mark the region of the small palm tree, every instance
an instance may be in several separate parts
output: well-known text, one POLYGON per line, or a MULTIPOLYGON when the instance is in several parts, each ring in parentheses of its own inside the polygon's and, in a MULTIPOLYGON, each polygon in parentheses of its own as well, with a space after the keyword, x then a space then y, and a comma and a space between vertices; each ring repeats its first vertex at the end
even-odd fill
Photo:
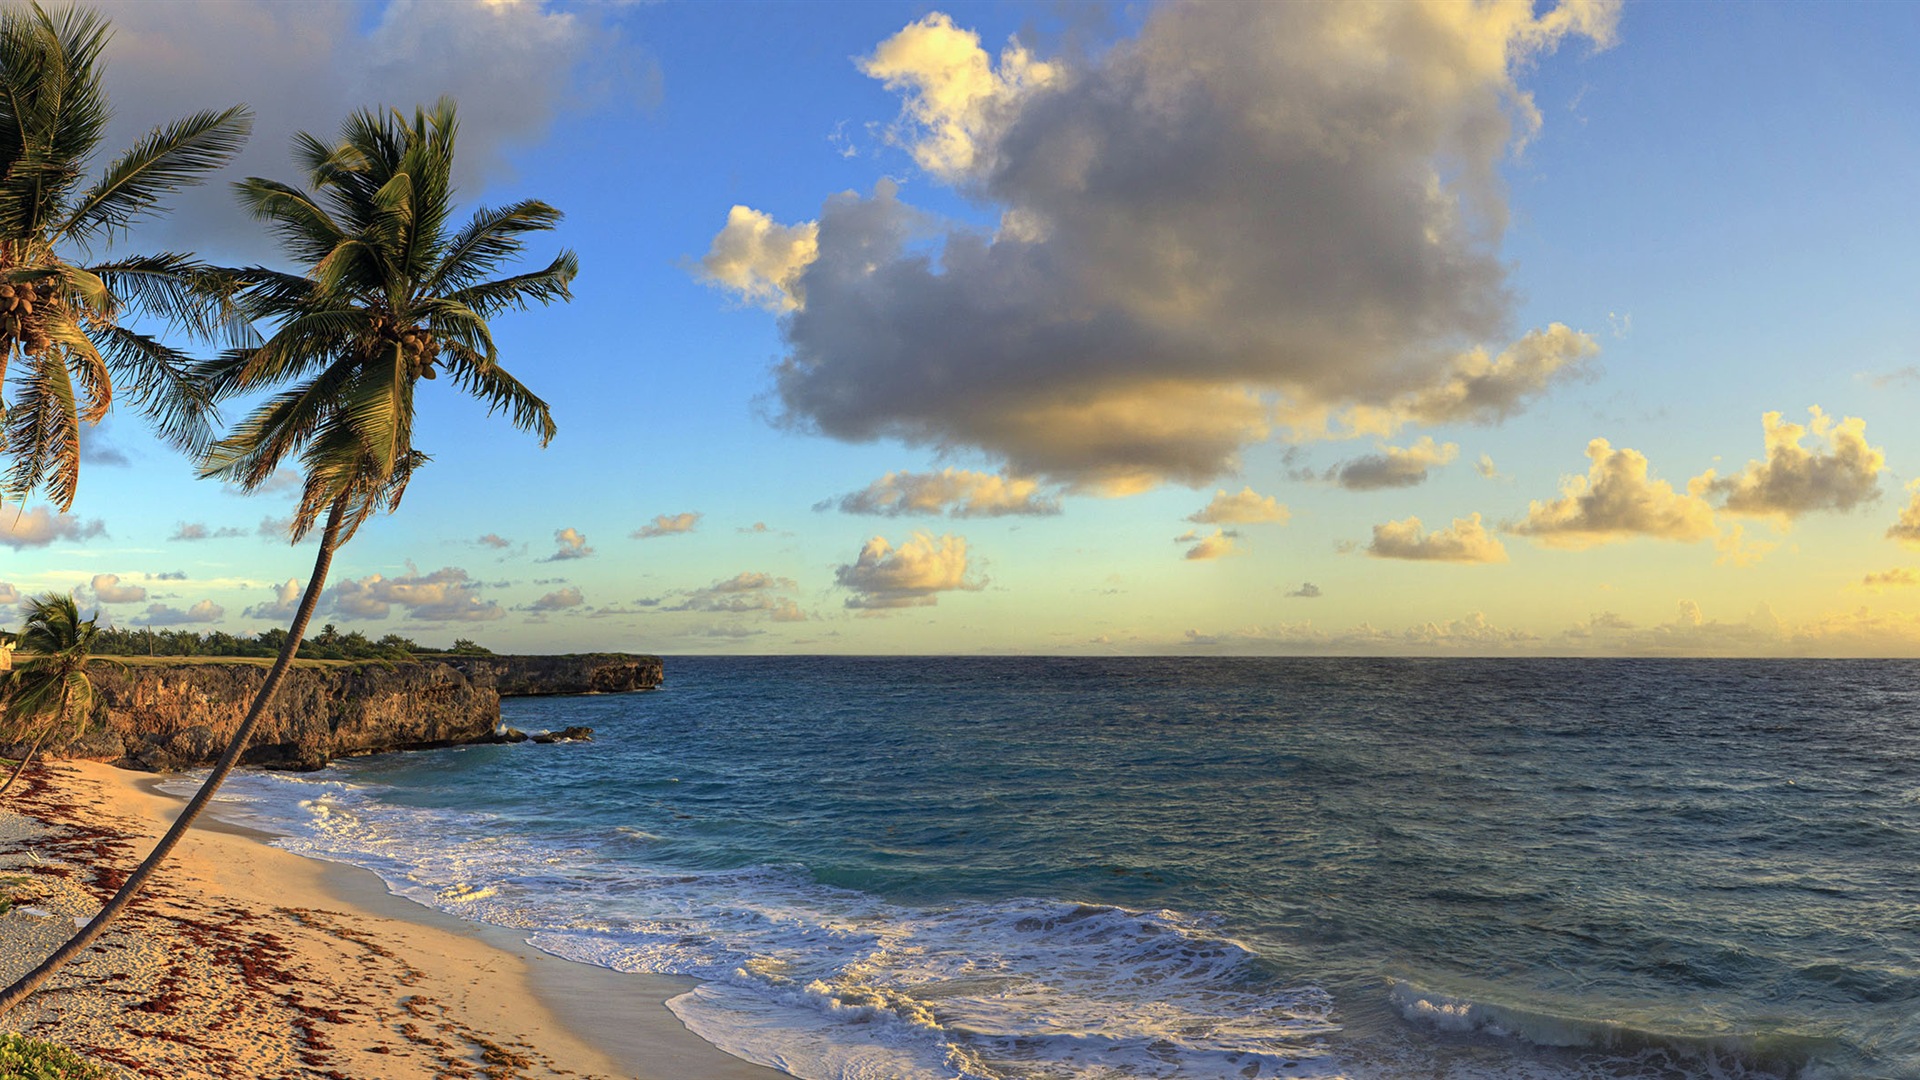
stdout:
POLYGON ((206 780, 153 850, 94 919, 41 965, 0 994, 0 1015, 11 1009, 89 945, 134 898, 233 769, 299 647, 339 546, 376 510, 397 508, 413 471, 429 460, 411 445, 417 384, 445 370, 454 386, 481 399, 546 445, 556 431, 546 404, 499 366, 487 319, 506 310, 569 299, 576 258, 564 250, 544 269, 506 277, 492 275, 524 250, 524 234, 553 228, 562 215, 545 203, 530 200, 478 212, 462 227, 451 231, 455 107, 445 99, 407 119, 396 112, 361 112, 349 118, 337 143, 296 135, 295 150, 312 190, 253 177, 237 185, 241 199, 307 269, 302 276, 256 268, 234 272, 245 287, 239 301, 247 315, 273 328, 262 344, 230 350, 200 370, 217 399, 295 383, 266 401, 211 448, 200 471, 252 491, 290 458, 297 458, 306 479, 291 533, 297 539, 321 523, 319 552, 284 645, 244 718, 206 780))
POLYGON ((0 788, 0 796, 10 789, 50 736, 58 732, 83 734, 93 713, 95 690, 87 671, 98 615, 83 621, 71 595, 51 592, 27 602, 19 647, 31 655, 0 682, 0 731, 16 743, 31 740, 31 747, 0 788))
POLYGON ((161 197, 229 163, 250 133, 251 115, 243 106, 198 113, 158 129, 112 161, 89 187, 81 188, 111 113, 101 83, 100 56, 110 34, 101 17, 78 7, 53 16, 35 4, 0 9, 0 391, 11 385, 13 401, 0 394, 0 460, 11 459, 0 477, 0 496, 21 500, 40 486, 63 512, 72 506, 79 480, 81 426, 102 420, 112 403, 116 379, 165 440, 197 454, 210 442, 205 391, 191 379, 189 358, 158 340, 121 325, 129 307, 209 337, 224 328, 235 345, 243 325, 222 318, 220 278, 187 256, 171 253, 117 258, 82 266, 83 253, 110 242, 138 218, 157 211, 161 197), (20 364, 7 382, 10 360, 20 364))

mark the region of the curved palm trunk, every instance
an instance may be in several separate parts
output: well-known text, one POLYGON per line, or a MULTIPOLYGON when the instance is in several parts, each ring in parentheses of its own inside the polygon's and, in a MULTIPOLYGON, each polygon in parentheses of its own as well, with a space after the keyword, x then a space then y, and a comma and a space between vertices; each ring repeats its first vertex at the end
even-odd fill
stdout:
POLYGON ((54 974, 91 945, 132 902, 191 825, 196 821, 246 748, 260 716, 274 696, 297 651, 329 570, 347 502, 343 496, 331 507, 308 588, 299 605, 286 642, 245 717, 206 780, 156 846, 94 918, 46 960, 0 993, 0 1015, 6 1014, 45 984, 54 974))
POLYGON ((15 783, 44 743, 51 729, 42 732, 29 751, 13 770, 4 784, 0 784, 0 797, 4 795, 15 783))

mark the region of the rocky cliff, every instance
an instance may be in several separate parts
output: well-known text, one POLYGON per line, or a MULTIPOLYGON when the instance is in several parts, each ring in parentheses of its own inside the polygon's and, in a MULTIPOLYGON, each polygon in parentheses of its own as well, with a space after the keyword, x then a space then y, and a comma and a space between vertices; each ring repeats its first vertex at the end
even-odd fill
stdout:
MULTIPOLYGON (((398 665, 375 662, 300 664, 291 669, 274 703, 257 728, 242 762, 280 768, 317 769, 334 757, 490 740, 500 721, 499 699, 504 696, 624 691, 657 687, 663 678, 658 657, 587 653, 574 656, 435 657, 398 665)), ((112 761, 130 767, 167 770, 210 764, 237 728, 269 668, 265 662, 145 659, 130 663, 95 662, 90 671, 100 698, 93 731, 52 755, 112 761)))

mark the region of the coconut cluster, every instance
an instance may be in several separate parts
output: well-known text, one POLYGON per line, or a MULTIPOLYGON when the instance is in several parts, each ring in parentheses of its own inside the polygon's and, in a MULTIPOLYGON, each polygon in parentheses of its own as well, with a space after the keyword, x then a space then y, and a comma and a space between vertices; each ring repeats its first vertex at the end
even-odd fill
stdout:
POLYGON ((30 355, 43 353, 51 347, 52 340, 45 328, 47 312, 55 302, 54 286, 43 282, 36 284, 0 284, 0 346, 9 351, 16 342, 30 355))
POLYGON ((439 351, 438 341, 431 331, 423 327, 409 327, 399 332, 398 339, 405 356, 417 377, 430 380, 436 378, 435 364, 439 351))
POLYGON ((372 329, 376 340, 390 344, 398 344, 412 375, 419 378, 436 379, 435 365, 440 351, 437 337, 427 328, 413 325, 398 326, 390 316, 381 313, 374 316, 372 329))

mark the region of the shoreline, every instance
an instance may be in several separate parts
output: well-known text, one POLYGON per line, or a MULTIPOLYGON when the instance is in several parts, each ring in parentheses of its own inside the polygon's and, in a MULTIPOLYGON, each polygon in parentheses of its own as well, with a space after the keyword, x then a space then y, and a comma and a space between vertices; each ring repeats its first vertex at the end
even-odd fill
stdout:
MULTIPOLYGON (((270 845, 272 835, 209 817, 188 833, 140 902, 89 952, 0 1026, 63 1043, 137 1077, 453 1077, 538 1080, 567 1075, 635 1080, 775 1080, 785 1074, 729 1056, 688 1031, 663 1003, 697 984, 693 979, 616 972, 543 954, 506 929, 471 923, 396 895, 369 869, 303 857, 270 845)), ((57 945, 74 919, 90 916, 185 803, 157 789, 160 778, 85 761, 31 768, 0 808, 0 874, 27 880, 6 889, 18 906, 0 918, 0 976, 15 978, 57 945)))

